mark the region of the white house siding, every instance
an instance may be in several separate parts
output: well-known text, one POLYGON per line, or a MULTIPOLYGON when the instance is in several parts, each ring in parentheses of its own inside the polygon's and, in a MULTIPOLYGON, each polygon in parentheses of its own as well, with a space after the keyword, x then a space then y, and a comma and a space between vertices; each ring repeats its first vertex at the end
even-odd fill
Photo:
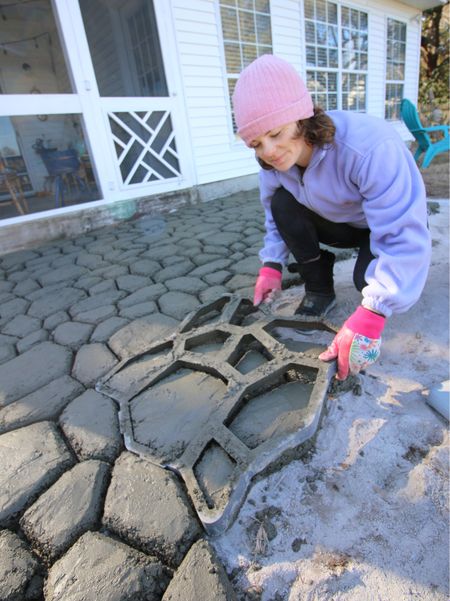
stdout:
MULTIPOLYGON (((172 0, 172 11, 187 117, 196 176, 197 185, 253 174, 257 171, 257 165, 251 151, 233 134, 230 113, 218 0, 172 0)), ((343 2, 339 4, 367 11, 369 15, 369 58, 367 112, 384 119, 386 27, 387 17, 391 17, 407 23, 407 39, 405 96, 416 102, 419 67, 420 19, 415 18, 419 11, 397 2, 385 0, 362 0, 358 2, 343 2)), ((299 0, 271 0, 271 12, 273 51, 293 64, 304 77, 306 69, 304 50, 303 2, 299 0)), ((410 138, 406 128, 400 123, 394 123, 405 140, 410 138)))

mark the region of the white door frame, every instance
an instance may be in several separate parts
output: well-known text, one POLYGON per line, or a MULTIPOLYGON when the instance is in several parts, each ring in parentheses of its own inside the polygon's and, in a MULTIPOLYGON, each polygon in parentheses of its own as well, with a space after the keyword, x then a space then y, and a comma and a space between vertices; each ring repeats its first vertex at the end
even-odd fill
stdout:
MULTIPOLYGON (((114 201, 143 197, 190 187, 195 184, 195 172, 188 133, 186 110, 183 100, 182 83, 178 61, 170 0, 153 0, 169 96, 164 98, 104 98, 100 97, 78 0, 51 0, 55 18, 74 94, 4 94, 0 96, 0 116, 15 116, 45 114, 79 114, 83 125, 86 144, 88 148, 102 198, 96 201, 45 212, 46 217, 64 212, 72 212, 84 207, 107 204, 114 201), (160 108, 161 101, 165 110, 169 110, 175 137, 181 174, 178 178, 125 186, 122 180, 109 124, 108 113, 116 111, 149 111, 160 108)), ((4 220, 5 224, 42 217, 42 212, 22 217, 4 220)))

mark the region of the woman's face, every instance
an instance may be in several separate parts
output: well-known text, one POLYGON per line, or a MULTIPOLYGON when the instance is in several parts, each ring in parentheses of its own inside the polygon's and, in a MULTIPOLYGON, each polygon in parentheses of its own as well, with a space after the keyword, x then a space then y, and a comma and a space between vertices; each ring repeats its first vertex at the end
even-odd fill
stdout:
POLYGON ((313 147, 307 143, 302 137, 298 137, 297 122, 293 122, 286 125, 275 128, 251 141, 250 147, 255 149, 256 156, 263 161, 277 170, 282 171, 286 171, 296 164, 302 167, 306 167, 308 165, 312 155, 313 147))

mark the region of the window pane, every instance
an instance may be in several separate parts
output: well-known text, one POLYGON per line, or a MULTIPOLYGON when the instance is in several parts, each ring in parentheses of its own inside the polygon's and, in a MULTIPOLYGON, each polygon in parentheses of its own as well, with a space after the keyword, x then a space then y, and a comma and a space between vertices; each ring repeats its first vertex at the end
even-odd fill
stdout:
POLYGON ((338 50, 332 50, 332 49, 328 51, 328 55, 329 67, 336 68, 338 68, 338 50))
POLYGON ((220 7, 223 33, 224 40, 232 40, 234 41, 239 39, 238 30, 237 11, 226 7, 220 7))
POLYGON ((243 61, 243 66, 245 67, 255 60, 256 59, 258 55, 257 50, 257 46, 255 45, 244 44, 242 45, 243 61))
POLYGON ((270 3, 269 5, 270 0, 255 0, 255 10, 259 12, 268 13, 270 12, 270 3))
POLYGON ((316 0, 316 20, 326 22, 327 19, 326 14, 326 1, 324 0, 316 0))
POLYGON ((368 17, 367 13, 361 12, 360 13, 360 27, 361 31, 367 32, 368 30, 368 17))
POLYGON ((324 45, 327 43, 327 29, 326 25, 318 23, 317 28, 317 44, 324 45))
POLYGON ((306 22, 305 23, 305 35, 306 43, 310 43, 315 44, 316 40, 315 35, 315 27, 314 23, 308 21, 306 22))
POLYGON ((400 109, 401 101, 403 97, 403 84, 386 84, 385 118, 389 120, 400 119, 400 109))
POLYGON ((64 115, 33 115, 17 117, 0 117, 0 219, 10 218, 26 213, 35 213, 65 206, 70 206, 92 201, 100 197, 88 149, 86 145, 83 131, 84 127, 79 115, 66 114, 64 115))
POLYGON ((317 50, 317 63, 319 67, 326 67, 327 65, 327 50, 324 48, 320 48, 320 46, 317 50))
POLYGON ((332 26, 328 26, 328 36, 327 40, 328 46, 334 47, 338 48, 338 32, 337 27, 332 26))
POLYGON ((341 12, 341 25, 344 27, 349 27, 350 25, 350 9, 346 8, 347 7, 342 7, 341 12))
POLYGON ((314 9, 315 7, 314 0, 305 0, 304 5, 305 14, 305 18, 310 19, 314 19, 315 17, 315 13, 314 9))
POLYGON ((248 10, 253 11, 254 7, 253 4, 253 0, 238 0, 238 7, 241 8, 248 10))
POLYGON ((35 92, 48 94, 69 93, 73 91, 61 46, 50 0, 43 0, 38 3, 26 3, 14 2, 2 3, 0 26, 1 78, 0 94, 27 94, 35 92))
POLYGON ((258 43, 265 44, 272 44, 271 29, 271 24, 269 16, 261 15, 256 15, 256 21, 257 37, 258 43))
POLYGON ((242 41, 255 42, 256 36, 254 14, 242 11, 238 11, 239 13, 240 37, 242 41))
POLYGON ((270 46, 264 46, 258 45, 258 57, 263 55, 266 54, 272 54, 272 47, 270 46))
POLYGON ((133 3, 111 3, 106 10, 102 0, 79 0, 82 15, 100 94, 104 96, 167 96, 168 93, 155 15, 152 0, 139 0, 133 3), (144 55, 147 59, 143 60, 144 55))
POLYGON ((239 73, 242 67, 241 62, 240 48, 239 44, 224 43, 225 52, 225 56, 227 71, 229 73, 239 73))
POLYGON ((315 48, 311 46, 307 46, 306 49, 306 59, 307 65, 314 66, 316 66, 316 53, 315 48))
POLYGON ((337 25, 338 20, 337 19, 337 4, 336 4, 329 2, 327 3, 328 17, 328 22, 337 25))

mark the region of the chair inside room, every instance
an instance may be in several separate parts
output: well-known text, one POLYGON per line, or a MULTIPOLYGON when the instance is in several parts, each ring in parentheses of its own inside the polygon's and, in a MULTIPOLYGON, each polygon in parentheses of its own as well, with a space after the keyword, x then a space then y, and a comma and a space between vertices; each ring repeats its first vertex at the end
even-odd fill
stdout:
POLYGON ((71 192, 72 188, 80 189, 82 191, 88 190, 89 186, 83 174, 83 170, 78 156, 75 150, 69 149, 60 151, 52 149, 42 149, 39 153, 46 167, 50 180, 54 183, 55 197, 55 207, 58 208, 64 205, 64 195, 65 191, 71 192))
POLYGON ((5 186, 10 196, 9 199, 0 200, 0 204, 4 205, 6 204, 10 204, 14 205, 19 215, 23 215, 29 212, 28 206, 22 187, 20 177, 15 170, 5 165, 4 161, 0 157, 0 186, 5 186))
POLYGON ((440 125, 428 127, 424 127, 421 122, 416 106, 408 99, 403 99, 401 105, 401 115, 402 119, 417 142, 418 146, 414 156, 414 160, 418 161, 421 155, 424 154, 421 167, 426 168, 430 165, 434 157, 442 153, 449 151, 450 145, 449 126, 445 125, 440 125))

